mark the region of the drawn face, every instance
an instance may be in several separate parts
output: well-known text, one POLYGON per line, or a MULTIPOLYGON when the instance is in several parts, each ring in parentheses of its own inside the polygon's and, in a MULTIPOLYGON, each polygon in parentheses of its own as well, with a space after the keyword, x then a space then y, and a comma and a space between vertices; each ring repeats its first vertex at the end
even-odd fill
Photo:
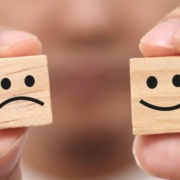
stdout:
POLYGON ((135 134, 152 134, 161 133, 176 132, 180 132, 180 57, 166 57, 162 58, 149 58, 131 59, 131 88, 132 110, 133 132, 135 134))
MULTIPOLYGON (((141 99, 140 102, 143 105, 147 107, 155 110, 164 111, 168 111, 175 110, 179 108, 180 108, 180 104, 174 105, 175 106, 166 107, 162 107, 151 104, 141 99)), ((151 89, 157 88, 156 87, 158 83, 157 79, 155 78, 157 77, 151 76, 149 78, 148 76, 147 82, 146 80, 147 86, 151 89)), ((176 87, 180 87, 180 75, 178 74, 176 75, 174 75, 172 79, 172 84, 176 87)))
MULTIPOLYGON (((14 101, 20 100, 24 100, 31 101, 40 105, 43 106, 44 104, 43 102, 37 99, 31 97, 25 96, 18 96, 16 97, 15 97, 8 99, 4 101, 0 104, 0 108, 1 108, 7 104, 14 101)), ((24 82, 27 87, 31 87, 35 84, 35 80, 33 76, 29 75, 27 77, 26 75, 24 82)), ((4 90, 8 90, 11 86, 11 81, 7 78, 3 78, 1 82, 1 86, 4 90)))
POLYGON ((0 84, 0 117, 1 115, 0 124, 0 128, 15 127, 19 127, 35 125, 40 125, 47 124, 52 122, 51 103, 50 100, 49 81, 46 56, 29 56, 31 57, 26 57, 10 58, 0 59, 0 79, 1 77, 0 84))

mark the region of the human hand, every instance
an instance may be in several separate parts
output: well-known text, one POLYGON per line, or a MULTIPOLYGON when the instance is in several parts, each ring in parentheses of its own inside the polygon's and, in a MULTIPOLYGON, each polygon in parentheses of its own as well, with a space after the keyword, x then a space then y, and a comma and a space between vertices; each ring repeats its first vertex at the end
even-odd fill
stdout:
MULTIPOLYGON (((14 128, 12 129, 8 129, 0 130, 0 180, 21 180, 21 173, 19 165, 19 161, 25 142, 27 138, 27 134, 28 128, 14 128)), ((30 34, 24 32, 18 31, 4 30, 0 31, 0 58, 11 57, 24 56, 37 55, 41 53, 42 47, 42 46, 39 40, 34 36, 30 34)))
MULTIPOLYGON (((139 165, 141 169, 155 176, 167 179, 176 180, 180 180, 180 133, 175 133, 171 134, 151 135, 146 135, 140 136, 135 138, 133 146, 133 150, 134 156, 138 165, 139 165)), ((147 57, 170 56, 180 56, 180 7, 179 7, 166 16, 163 20, 142 38, 140 44, 140 49, 143 54, 147 57)))

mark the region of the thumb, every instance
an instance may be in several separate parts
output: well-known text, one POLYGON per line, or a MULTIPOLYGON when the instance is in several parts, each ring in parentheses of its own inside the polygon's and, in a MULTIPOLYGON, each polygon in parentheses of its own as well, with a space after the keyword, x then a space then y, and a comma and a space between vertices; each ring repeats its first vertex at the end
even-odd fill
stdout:
POLYGON ((0 179, 7 180, 17 180, 21 179, 21 175, 19 165, 18 163, 24 146, 27 138, 27 128, 20 128, 16 129, 9 129, 1 130, 0 133, 0 179))
POLYGON ((179 55, 180 53, 180 7, 178 7, 178 8, 169 13, 165 18, 152 29, 141 39, 139 46, 141 51, 143 55, 147 57, 151 57, 156 56, 156 57, 161 56, 172 56, 179 55))

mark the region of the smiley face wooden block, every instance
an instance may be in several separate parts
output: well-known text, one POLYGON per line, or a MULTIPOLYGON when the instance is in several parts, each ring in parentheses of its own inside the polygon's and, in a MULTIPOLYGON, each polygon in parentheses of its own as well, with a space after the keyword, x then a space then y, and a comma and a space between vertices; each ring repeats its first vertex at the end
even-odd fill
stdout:
POLYGON ((6 128, 19 127, 32 126, 43 125, 51 123, 52 121, 51 103, 50 94, 49 80, 47 64, 47 57, 42 55, 40 56, 19 57, 15 58, 4 58, 0 59, 0 80, 1 84, 0 89, 0 129, 6 128))
POLYGON ((131 59, 130 62, 131 89, 132 116, 133 130, 133 134, 137 135, 146 134, 156 134, 163 133, 180 132, 180 57, 162 57, 158 58, 143 58, 131 59))

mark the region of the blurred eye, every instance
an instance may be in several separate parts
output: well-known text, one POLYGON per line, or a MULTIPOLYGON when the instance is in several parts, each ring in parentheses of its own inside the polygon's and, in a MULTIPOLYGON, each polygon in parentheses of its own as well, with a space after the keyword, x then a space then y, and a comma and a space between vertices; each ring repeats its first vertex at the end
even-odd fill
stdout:
POLYGON ((146 82, 148 87, 151 89, 154 89, 157 85, 158 84, 157 80, 154 76, 150 76, 147 80, 147 82, 146 82))
POLYGON ((175 75, 172 80, 173 85, 176 87, 180 87, 180 75, 175 75))
POLYGON ((26 75, 25 82, 26 86, 31 87, 34 85, 35 81, 34 77, 30 75, 28 75, 27 77, 26 75))

